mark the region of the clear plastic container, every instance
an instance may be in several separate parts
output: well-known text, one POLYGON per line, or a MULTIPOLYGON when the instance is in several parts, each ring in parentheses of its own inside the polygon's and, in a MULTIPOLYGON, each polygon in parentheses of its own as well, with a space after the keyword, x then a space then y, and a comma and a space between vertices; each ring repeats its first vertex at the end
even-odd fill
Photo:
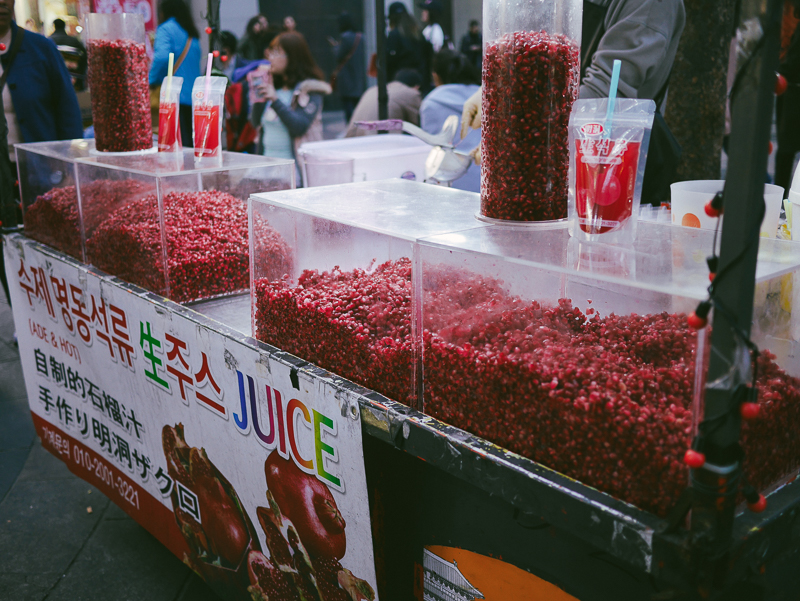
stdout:
POLYGON ((481 214, 486 218, 513 221, 546 221, 566 218, 569 162, 568 126, 571 107, 578 94, 580 62, 579 55, 582 20, 582 0, 561 0, 557 2, 543 2, 539 0, 484 0, 483 11, 484 33, 483 86, 481 132, 481 214))
MULTIPOLYGON (((642 221, 635 245, 626 247, 578 241, 562 229, 490 226, 420 240, 416 268, 421 288, 415 319, 421 328, 424 412, 659 515, 665 516, 687 484, 688 471, 682 461, 699 420, 708 352, 706 331, 697 332, 687 326, 687 314, 707 297, 708 271, 705 259, 713 245, 713 233, 642 221)), ((760 245, 752 338, 764 353, 759 364, 759 419, 743 422, 746 478, 763 491, 800 468, 800 442, 787 433, 800 429, 800 369, 798 335, 791 326, 800 321, 800 294, 793 294, 792 282, 800 277, 800 257, 790 241, 762 239, 760 245)))
MULTIPOLYGON (((77 161, 76 166, 87 261, 108 273, 178 302, 187 302, 245 291, 249 284, 249 249, 246 200, 252 193, 294 188, 294 161, 224 152, 218 157, 219 165, 196 167, 193 149, 185 148, 175 153, 156 153, 138 156, 93 156, 77 161)), ((286 251, 272 257, 279 270, 286 271, 286 251)), ((266 237, 270 231, 269 225, 262 225, 266 237)))
POLYGON ((88 61, 88 81, 91 93, 92 112, 97 150, 101 152, 125 152, 150 151, 153 147, 149 88, 148 81, 150 61, 146 53, 144 23, 141 15, 136 13, 101 14, 91 13, 85 17, 88 61))
POLYGON ((412 261, 416 239, 424 236, 473 227, 480 200, 478 194, 397 179, 372 182, 363 182, 255 195, 250 200, 253 330, 255 337, 398 401, 417 406, 416 367, 411 319, 412 261), (290 247, 292 268, 285 278, 271 270, 267 259, 274 254, 274 240, 257 234, 255 229, 263 220, 269 223, 290 247))
POLYGON ((299 152, 298 161, 301 165, 301 170, 305 187, 315 187, 353 182, 355 160, 351 157, 344 157, 306 151, 302 148, 299 152))
POLYGON ((30 238, 49 245, 74 258, 83 261, 82 223, 76 181, 75 160, 89 156, 94 147, 92 139, 67 141, 26 143, 16 145, 16 161, 18 168, 25 234, 30 238))

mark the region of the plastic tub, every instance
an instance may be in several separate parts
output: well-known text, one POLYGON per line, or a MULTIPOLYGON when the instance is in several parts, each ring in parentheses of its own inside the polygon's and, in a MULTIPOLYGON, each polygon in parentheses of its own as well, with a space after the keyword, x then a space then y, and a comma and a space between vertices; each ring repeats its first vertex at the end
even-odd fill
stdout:
POLYGON ((578 94, 580 62, 579 56, 583 3, 579 0, 562 0, 558 2, 543 2, 539 0, 487 0, 483 3, 484 41, 481 136, 482 173, 481 180, 481 214, 488 218, 513 221, 549 221, 567 218, 569 154, 568 127, 571 107, 578 94))
POLYGON ((116 14, 103 14, 91 13, 86 16, 86 27, 88 70, 88 82, 91 90, 92 112, 97 150, 103 152, 151 151, 153 147, 148 77, 150 62, 146 51, 144 25, 141 15, 132 13, 116 14))
POLYGON ((334 156, 301 151, 302 174, 305 187, 315 187, 335 184, 352 183, 354 172, 354 158, 348 157, 334 156))
MULTIPOLYGON (((715 194, 723 189, 725 180, 692 180, 690 181, 678 182, 671 185, 671 211, 673 224, 704 229, 715 229, 717 220, 706 215, 704 208, 707 202, 713 198, 715 194)), ((784 188, 766 183, 764 193, 766 210, 761 229, 761 235, 772 238, 776 237, 784 188)))

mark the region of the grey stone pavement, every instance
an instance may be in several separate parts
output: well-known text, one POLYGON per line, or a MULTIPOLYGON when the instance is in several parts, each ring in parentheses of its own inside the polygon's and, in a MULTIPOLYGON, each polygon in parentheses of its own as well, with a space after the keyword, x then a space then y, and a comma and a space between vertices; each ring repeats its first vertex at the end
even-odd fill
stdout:
POLYGON ((159 542, 97 489, 72 474, 64 463, 43 449, 33 427, 24 385, 18 350, 15 345, 12 312, 4 294, 0 290, 0 599, 7 601, 89 601, 112 599, 116 601, 216 601, 220 600, 204 582, 159 542))

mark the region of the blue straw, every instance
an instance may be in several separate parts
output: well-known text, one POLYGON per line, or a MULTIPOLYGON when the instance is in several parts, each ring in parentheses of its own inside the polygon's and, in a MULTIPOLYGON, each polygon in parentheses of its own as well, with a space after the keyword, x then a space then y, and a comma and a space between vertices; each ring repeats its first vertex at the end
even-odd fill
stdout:
POLYGON ((604 139, 610 137, 617 93, 621 68, 621 60, 615 59, 613 65, 612 77, 610 84, 607 112, 605 122, 605 130, 603 134, 604 139))

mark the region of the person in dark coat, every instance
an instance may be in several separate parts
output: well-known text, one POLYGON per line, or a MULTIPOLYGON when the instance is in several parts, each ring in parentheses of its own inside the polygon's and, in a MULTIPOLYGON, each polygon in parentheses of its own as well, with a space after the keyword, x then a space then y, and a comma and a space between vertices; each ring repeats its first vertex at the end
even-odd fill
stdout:
MULTIPOLYGON (((16 169, 10 164, 14 155, 13 144, 21 142, 35 142, 83 138, 82 122, 76 95, 66 66, 54 43, 43 36, 19 28, 14 20, 14 0, 0 0, 0 58, 1 74, 7 78, 0 92, 3 101, 3 118, 0 125, 0 218, 4 229, 16 226, 20 217, 13 194, 16 169), (12 58, 13 50, 18 47, 16 55, 12 58)), ((2 286, 6 287, 4 272, 2 286)), ((0 250, 0 264, 4 260, 0 250)))
POLYGON ((13 15, 14 0, 0 0, 0 43, 5 44, 5 50, 0 51, 0 60, 4 71, 8 69, 5 94, 9 94, 13 111, 9 113, 8 106, 4 103, 9 132, 8 144, 83 138, 82 118, 69 72, 54 43, 41 35, 22 30, 9 16, 5 18, 2 8, 3 4, 12 8, 9 15, 13 15), (23 35, 20 48, 9 69, 8 58, 18 35, 23 35))
POLYGON ((268 29, 269 25, 267 18, 263 15, 256 15, 249 20, 246 27, 245 34, 240 41, 239 46, 239 54, 247 61, 260 60, 265 58, 264 53, 274 36, 270 34, 268 29))
POLYGON ((405 5, 401 2, 393 2, 388 9, 390 30, 387 36, 386 46, 387 58, 387 81, 393 81, 398 71, 407 68, 415 69, 421 74, 423 81, 422 90, 424 94, 430 89, 431 73, 432 46, 423 37, 416 19, 408 13, 405 5))
MULTIPOLYGON (((796 154, 800 151, 800 25, 795 30, 788 48, 780 63, 778 72, 786 78, 788 85, 786 92, 777 98, 776 112, 777 118, 777 149, 775 157, 775 184, 784 188, 787 197, 791 183, 792 171, 796 154)), ((800 0, 793 0, 795 16, 800 17, 800 0)))
POLYGON ((61 19, 53 20, 54 32, 49 38, 54 42, 68 63, 68 69, 73 78, 75 89, 78 91, 85 89, 85 83, 87 67, 87 53, 85 47, 77 37, 71 36, 66 32, 66 23, 61 19), (74 68, 70 68, 70 63, 75 63, 74 68))
POLYGON ((338 23, 341 36, 340 41, 334 45, 337 65, 335 72, 335 90, 340 96, 345 114, 345 119, 347 123, 366 88, 366 81, 365 46, 362 34, 356 31, 351 15, 344 11, 338 18, 338 23))
MULTIPOLYGON (((13 183, 16 176, 12 171, 12 166, 8 152, 8 130, 4 111, 0 116, 0 233, 12 232, 17 223, 17 205, 13 183)), ((0 244, 0 283, 4 290, 8 303, 11 304, 11 298, 9 292, 2 247, 0 244)))
POLYGON ((460 44, 460 52, 469 59, 472 64, 479 70, 482 68, 482 37, 480 23, 476 20, 471 20, 469 26, 469 30, 462 38, 460 44))

